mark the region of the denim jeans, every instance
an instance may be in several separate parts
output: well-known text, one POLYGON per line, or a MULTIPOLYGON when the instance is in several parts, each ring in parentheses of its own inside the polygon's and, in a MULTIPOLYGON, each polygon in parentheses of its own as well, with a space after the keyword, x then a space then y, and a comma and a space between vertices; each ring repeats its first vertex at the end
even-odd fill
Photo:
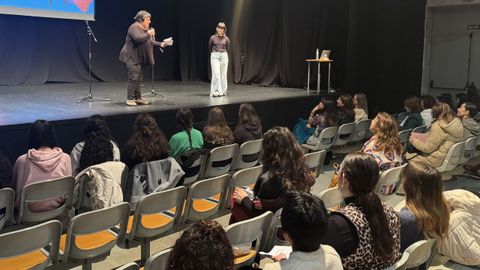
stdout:
POLYGON ((228 62, 229 61, 227 52, 211 52, 211 62, 212 76, 211 83, 210 96, 219 96, 226 95, 228 86, 227 82, 227 78, 228 62))

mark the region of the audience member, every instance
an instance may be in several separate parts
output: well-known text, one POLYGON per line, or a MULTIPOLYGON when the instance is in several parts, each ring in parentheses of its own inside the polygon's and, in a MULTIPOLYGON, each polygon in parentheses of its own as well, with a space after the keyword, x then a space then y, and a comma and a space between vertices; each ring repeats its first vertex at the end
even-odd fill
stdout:
POLYGON ((183 232, 181 236, 175 243, 167 263, 166 270, 234 270, 234 256, 232 247, 222 226, 215 221, 202 221, 198 222, 183 232))
POLYGON ((338 188, 344 200, 346 205, 337 212, 333 212, 329 219, 328 233, 322 242, 331 246, 341 255, 344 269, 382 269, 393 265, 400 257, 400 220, 397 213, 388 205, 380 201, 374 190, 379 179, 379 168, 373 157, 363 153, 352 153, 347 155, 340 166, 338 184, 338 188))
POLYGON ((353 101, 355 116, 355 122, 359 122, 359 121, 368 119, 368 107, 367 98, 365 94, 361 92, 354 94, 353 101))
POLYGON ((243 188, 236 188, 233 195, 234 202, 230 223, 232 223, 254 217, 259 215, 266 211, 270 211, 275 212, 283 206, 284 202, 284 196, 287 191, 309 191, 315 180, 311 175, 305 164, 305 159, 303 151, 291 132, 286 127, 275 127, 265 133, 263 143, 263 153, 262 157, 263 171, 262 175, 258 178, 255 184, 252 197, 251 198, 243 188))
POLYGON ((3 154, 0 150, 0 189, 5 188, 11 188, 12 186, 12 166, 9 159, 3 155, 3 154))
POLYGON ((306 143, 312 145, 318 144, 321 132, 327 127, 336 126, 338 123, 338 111, 335 100, 329 97, 323 97, 321 101, 311 112, 308 120, 306 123, 303 121, 295 127, 296 134, 297 140, 302 143, 306 143), (302 130, 308 130, 306 141, 303 140, 303 134, 302 130))
POLYGON ((103 116, 97 115, 93 115, 86 120, 83 129, 83 140, 75 145, 70 154, 72 162, 72 170, 74 175, 78 174, 81 171, 90 166, 110 161, 120 161, 120 152, 116 144, 113 140, 108 126, 103 116))
POLYGON ((339 126, 343 124, 350 123, 355 121, 355 114, 352 96, 348 94, 342 94, 337 100, 337 106, 339 110, 339 114, 338 123, 339 126))
POLYGON ((233 133, 229 126, 227 125, 224 114, 222 109, 218 107, 213 107, 209 112, 208 119, 208 123, 203 130, 204 148, 208 149, 212 149, 216 147, 232 144, 234 141, 233 133))
MULTIPOLYGON (((16 161, 13 168, 13 183, 15 188, 18 205, 21 193, 25 185, 34 183, 72 175, 71 164, 71 160, 69 155, 64 153, 61 148, 57 147, 57 143, 54 128, 48 121, 42 120, 37 120, 31 126, 29 133, 28 148, 28 152, 20 156, 16 161)), ((39 212, 58 208, 64 202, 65 198, 61 197, 50 200, 32 203, 29 204, 29 209, 35 212, 39 212)))
POLYGON ((435 168, 441 166, 451 146, 455 143, 463 140, 464 132, 463 126, 459 118, 453 112, 448 104, 444 103, 436 103, 432 109, 433 122, 429 133, 424 135, 416 133, 412 133, 409 140, 412 146, 416 148, 421 153, 407 153, 406 158, 409 160, 423 162, 435 168))
POLYGON ((170 156, 175 157, 180 156, 186 152, 190 150, 202 148, 204 143, 202 133, 198 130, 193 127, 193 115, 190 109, 183 108, 177 111, 176 118, 177 126, 179 127, 180 131, 172 136, 169 141, 170 151, 170 156))
POLYGON ((169 155, 169 145, 163 132, 159 128, 155 119, 149 113, 142 113, 137 116, 133 129, 133 133, 128 141, 123 154, 122 155, 123 162, 128 166, 130 170, 140 163, 163 159, 167 158, 169 155))
POLYGON ((456 107, 457 109, 464 103, 468 102, 467 97, 468 96, 464 93, 458 93, 455 95, 456 107))
POLYGON ((274 257, 274 260, 279 262, 265 265, 264 270, 292 270, 297 269, 312 270, 335 269, 343 269, 342 263, 339 254, 330 246, 320 244, 323 237, 327 234, 328 222, 328 213, 322 201, 317 197, 311 194, 303 192, 290 192, 286 194, 285 203, 282 210, 281 217, 282 230, 285 238, 291 243, 293 251, 287 260, 285 254, 279 254, 274 257))
POLYGON ((234 132, 234 136, 235 142, 240 145, 247 141, 255 140, 262 138, 263 134, 262 129, 261 120, 254 108, 250 103, 245 103, 240 105, 238 118, 238 122, 235 128, 234 132))
POLYGON ((441 96, 437 97, 438 101, 441 102, 448 104, 452 110, 453 112, 456 108, 453 96, 451 93, 442 93, 441 96))
POLYGON ((480 134, 480 124, 473 119, 473 118, 478 112, 477 106, 472 103, 468 102, 461 104, 457 110, 457 115, 460 119, 463 125, 464 129, 464 139, 466 139, 473 136, 479 136, 480 134))
POLYGON ((404 109, 406 110, 406 114, 405 112, 402 117, 404 117, 402 121, 401 121, 399 125, 401 130, 413 129, 417 127, 422 126, 424 122, 422 117, 420 113, 422 111, 422 107, 420 99, 414 96, 412 96, 407 98, 404 102, 404 109))
POLYGON ((429 95, 424 95, 420 97, 421 101, 421 104, 423 109, 420 114, 423 120, 423 125, 430 126, 432 122, 432 109, 433 105, 437 102, 435 98, 429 95))

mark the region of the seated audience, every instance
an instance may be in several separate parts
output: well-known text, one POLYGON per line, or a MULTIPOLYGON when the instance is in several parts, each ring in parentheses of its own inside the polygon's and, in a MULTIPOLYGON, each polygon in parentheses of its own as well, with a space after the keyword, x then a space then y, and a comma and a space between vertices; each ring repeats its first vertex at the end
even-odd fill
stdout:
POLYGON ((183 232, 179 239, 175 243, 167 263, 166 270, 234 270, 234 256, 232 247, 222 226, 215 221, 207 221, 201 220, 183 232))
POLYGON ((143 113, 137 116, 133 129, 133 133, 128 141, 123 154, 122 155, 123 162, 132 170, 136 165, 140 163, 163 159, 167 158, 169 155, 169 145, 165 136, 159 128, 155 119, 149 113, 143 113))
POLYGON ((448 104, 452 110, 453 112, 456 108, 453 96, 451 93, 442 93, 441 95, 437 97, 438 102, 442 102, 448 104))
POLYGON ((455 95, 456 107, 457 109, 464 103, 468 102, 466 93, 458 93, 455 95))
POLYGON ((291 132, 285 127, 275 127, 265 133, 263 143, 263 150, 264 152, 262 156, 263 172, 256 182, 253 191, 253 196, 249 197, 246 191, 242 188, 236 188, 233 195, 234 203, 232 209, 232 215, 230 221, 232 223, 257 216, 267 211, 275 212, 283 206, 285 192, 294 190, 301 191, 309 191, 315 180, 311 175, 305 164, 305 159, 303 151, 291 132))
POLYGON ((208 120, 207 126, 203 129, 204 148, 208 149, 212 149, 216 147, 232 144, 234 141, 233 133, 229 126, 227 125, 224 114, 222 109, 218 107, 214 107, 209 111, 208 120))
POLYGON ((109 129, 104 118, 99 115, 94 115, 87 119, 83 128, 83 141, 76 144, 70 154, 72 162, 72 169, 74 176, 89 166, 103 163, 109 161, 120 161, 120 152, 116 144, 113 140, 109 129))
POLYGON ((238 122, 235 128, 234 133, 234 141, 240 145, 248 141, 260 139, 263 135, 262 130, 261 120, 254 108, 250 103, 245 103, 240 105, 239 111, 238 122))
POLYGON ((464 129, 464 139, 466 139, 473 136, 479 136, 480 134, 480 124, 473 119, 473 118, 478 112, 477 106, 472 103, 468 102, 465 103, 461 104, 459 108, 457 110, 457 115, 460 119, 462 122, 464 129))
POLYGON ((337 99, 338 115, 339 113, 338 120, 338 124, 339 126, 343 124, 355 122, 355 114, 352 96, 348 94, 343 94, 337 99))
POLYGON ((463 140, 464 132, 463 126, 459 118, 453 112, 448 104, 444 103, 436 103, 432 109, 433 122, 429 133, 423 134, 414 133, 411 135, 409 140, 412 146, 416 148, 421 153, 407 153, 406 156, 407 160, 423 162, 435 168, 441 166, 451 146, 455 143, 463 140))
POLYGON ((417 127, 421 126, 424 124, 423 119, 420 113, 422 111, 421 100, 414 96, 407 98, 404 103, 404 109, 407 111, 399 118, 403 119, 400 123, 399 125, 401 130, 413 129, 417 127))
POLYGON ((440 173, 436 170, 426 164, 415 162, 411 162, 406 166, 402 176, 402 180, 405 192, 406 200, 406 205, 399 213, 401 221, 401 250, 402 252, 410 245, 426 237, 439 239, 447 236, 449 220, 449 208, 442 194, 443 190, 443 185, 440 173))
POLYGON ((178 110, 176 117, 177 126, 179 127, 180 131, 172 136, 169 141, 170 151, 170 156, 175 157, 180 156, 189 150, 202 148, 204 143, 202 133, 198 130, 193 127, 193 115, 190 109, 183 108, 178 110))
POLYGON ((420 114, 423 120, 423 125, 430 126, 432 121, 432 109, 433 105, 437 102, 435 98, 429 95, 424 95, 420 97, 421 101, 421 104, 423 109, 420 114))
POLYGON ((353 102, 355 115, 355 122, 359 122, 359 121, 368 119, 368 109, 367 98, 365 94, 361 92, 360 93, 356 93, 353 98, 353 102))
POLYGON ((373 135, 364 145, 361 151, 374 157, 379 167, 380 171, 382 171, 402 165, 403 161, 402 153, 403 147, 398 136, 398 131, 396 122, 388 113, 380 112, 372 121, 370 129, 373 135))
POLYGON ((340 255, 345 269, 382 269, 393 265, 400 257, 400 220, 397 213, 389 206, 379 199, 374 190, 379 179, 379 171, 377 163, 372 156, 362 153, 352 153, 347 155, 340 166, 338 184, 339 191, 346 205, 337 212, 333 212, 329 218, 328 233, 321 243, 332 246, 340 255))
POLYGON ((331 269, 343 269, 342 263, 339 255, 333 248, 327 245, 321 245, 321 240, 328 232, 328 213, 321 199, 308 193, 302 192, 290 192, 286 194, 285 204, 282 209, 281 218, 282 230, 285 238, 291 243, 293 251, 287 260, 285 254, 279 254, 274 257, 275 263, 265 265, 264 270, 275 270, 279 269, 283 270, 306 269, 316 270, 331 269))
MULTIPOLYGON (((64 153, 61 148, 57 147, 57 142, 53 126, 48 121, 42 120, 37 120, 32 125, 29 132, 28 148, 28 152, 19 157, 16 161, 13 168, 13 182, 16 193, 17 201, 18 205, 23 187, 29 184, 72 175, 71 164, 71 160, 69 155, 64 153)), ((65 198, 61 197, 52 200, 30 203, 29 207, 31 211, 38 212, 49 210, 57 208, 64 202, 65 198)))
POLYGON ((3 154, 0 150, 0 189, 5 188, 11 188, 12 186, 12 167, 9 159, 3 155, 3 154))

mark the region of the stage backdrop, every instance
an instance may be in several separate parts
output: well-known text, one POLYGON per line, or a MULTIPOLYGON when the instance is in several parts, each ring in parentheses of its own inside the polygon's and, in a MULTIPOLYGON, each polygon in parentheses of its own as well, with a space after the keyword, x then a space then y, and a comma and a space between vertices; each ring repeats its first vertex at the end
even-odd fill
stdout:
MULTIPOLYGON (((232 44, 230 55, 230 80, 236 83, 285 86, 301 88, 306 86, 306 66, 304 59, 314 57, 316 48, 333 50, 330 58, 334 59, 332 78, 334 88, 351 92, 364 91, 376 106, 372 111, 384 110, 397 111, 401 109, 401 100, 408 94, 420 94, 424 27, 425 0, 201 0, 139 0, 135 1, 99 1, 95 3, 96 21, 90 24, 99 42, 93 44, 93 66, 95 79, 105 81, 126 81, 126 71, 124 65, 118 61, 118 53, 123 45, 127 28, 133 21, 133 17, 138 10, 145 9, 153 13, 152 25, 157 31, 157 39, 172 36, 175 41, 174 46, 166 49, 163 54, 156 50, 155 78, 159 80, 209 80, 209 53, 207 47, 209 37, 213 34, 217 21, 225 21, 232 44)), ((2 36, 0 43, 0 84, 40 84, 48 82, 77 82, 87 80, 88 69, 87 62, 88 39, 84 21, 80 21, 0 15, 0 29, 2 36)), ((321 86, 326 88, 326 79, 321 86)), ((146 72, 147 80, 150 72, 146 72)))

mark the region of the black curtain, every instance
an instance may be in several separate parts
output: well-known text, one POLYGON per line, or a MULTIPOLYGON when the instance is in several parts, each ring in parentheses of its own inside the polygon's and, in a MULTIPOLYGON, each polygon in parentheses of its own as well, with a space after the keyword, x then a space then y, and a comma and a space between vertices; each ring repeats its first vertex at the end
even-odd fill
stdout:
MULTIPOLYGON (((153 13, 152 25, 157 31, 157 39, 173 36, 175 44, 163 53, 156 51, 155 78, 161 80, 197 80, 208 81, 210 71, 207 43, 218 21, 226 21, 231 42, 229 80, 235 83, 265 85, 274 85, 300 88, 305 87, 307 66, 304 60, 314 56, 316 48, 333 50, 331 56, 334 60, 332 76, 334 88, 350 92, 365 91, 373 106, 371 111, 401 109, 401 100, 407 95, 420 93, 423 48, 425 0, 201 0, 118 1, 113 5, 108 1, 96 1, 96 21, 90 23, 98 39, 98 43, 93 43, 93 63, 94 79, 106 81, 126 81, 126 73, 124 65, 118 61, 118 54, 124 42, 126 31, 138 9, 145 9, 153 13)), ((80 82, 88 79, 88 38, 84 22, 66 20, 0 15, 0 29, 2 36, 0 43, 0 84, 6 85, 27 84, 42 84, 48 82, 80 82)), ((322 72, 326 75, 326 67, 322 67, 322 72)), ((326 89, 326 79, 321 86, 326 89)), ((146 80, 151 75, 146 71, 146 80)))

